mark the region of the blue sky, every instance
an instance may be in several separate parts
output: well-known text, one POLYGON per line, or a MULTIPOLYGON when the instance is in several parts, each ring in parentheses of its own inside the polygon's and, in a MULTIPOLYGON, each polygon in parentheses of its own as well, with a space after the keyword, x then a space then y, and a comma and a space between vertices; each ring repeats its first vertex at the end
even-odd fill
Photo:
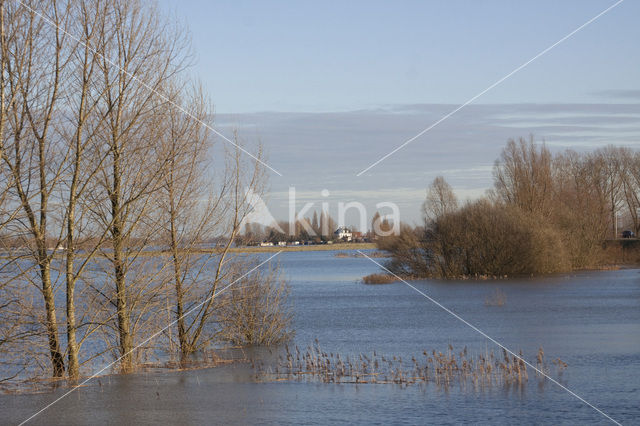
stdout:
MULTIPOLYGON (((613 0, 547 1, 339 1, 260 1, 162 0, 161 7, 187 23, 191 31, 198 61, 195 71, 208 87, 220 112, 291 111, 336 111, 369 108, 382 104, 435 103, 459 103, 463 102, 612 4, 613 0)), ((640 7, 639 0, 627 0, 616 8, 482 98, 482 103, 523 102, 589 102, 601 100, 594 93, 602 90, 639 88, 640 56, 638 51, 640 7)))
POLYGON ((633 147, 640 142, 640 0, 626 1, 476 101, 474 106, 465 109, 358 179, 354 174, 614 3, 610 0, 574 1, 431 1, 365 2, 301 1, 291 2, 205 1, 161 1, 160 7, 186 23, 191 31, 196 60, 193 73, 204 82, 215 104, 217 126, 226 133, 237 127, 244 138, 265 144, 270 163, 286 176, 271 175, 269 204, 278 216, 285 216, 284 195, 293 184, 300 195, 320 201, 319 190, 329 188, 332 202, 358 200, 368 204, 390 197, 402 204, 403 220, 417 222, 425 186, 438 174, 445 174, 462 198, 477 196, 491 185, 491 167, 507 138, 533 134, 557 151, 569 147, 583 151, 612 142, 633 147))

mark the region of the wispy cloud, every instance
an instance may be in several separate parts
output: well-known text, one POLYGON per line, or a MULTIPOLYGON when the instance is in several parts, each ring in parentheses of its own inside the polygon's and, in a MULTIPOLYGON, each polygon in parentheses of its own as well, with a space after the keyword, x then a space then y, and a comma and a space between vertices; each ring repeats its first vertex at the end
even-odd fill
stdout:
POLYGON ((599 91, 594 93, 596 96, 604 98, 621 100, 622 99, 627 99, 631 100, 640 101, 640 90, 634 89, 613 89, 609 90, 599 91))
MULTIPOLYGON (((287 170, 286 179, 273 177, 271 181, 271 202, 276 203, 287 197, 289 185, 296 186, 299 201, 318 199, 321 189, 329 189, 331 201, 364 200, 369 203, 382 200, 397 201, 407 208, 406 217, 418 217, 425 189, 435 176, 443 174, 463 198, 480 195, 492 185, 492 167, 507 139, 534 135, 537 140, 544 140, 554 152, 565 149, 588 150, 611 143, 640 148, 640 103, 602 103, 598 104, 501 104, 471 105, 431 131, 419 143, 413 144, 369 173, 357 178, 353 178, 353 170, 364 165, 373 154, 386 152, 393 142, 413 134, 433 118, 450 109, 451 105, 433 104, 390 105, 368 110, 316 113, 256 113, 232 115, 220 114, 216 117, 217 125, 223 129, 227 126, 239 127, 241 136, 250 139, 258 139, 265 145, 270 163, 277 168, 287 170)), ((276 217, 286 217, 286 210, 271 209, 276 217)))

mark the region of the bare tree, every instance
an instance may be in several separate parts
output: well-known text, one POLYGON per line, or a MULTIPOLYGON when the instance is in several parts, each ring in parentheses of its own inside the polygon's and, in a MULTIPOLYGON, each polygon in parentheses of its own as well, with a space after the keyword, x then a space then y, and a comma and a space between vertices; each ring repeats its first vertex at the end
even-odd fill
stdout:
POLYGON ((635 154, 630 148, 624 147, 612 147, 610 155, 617 157, 618 169, 621 197, 622 208, 626 210, 627 215, 631 222, 633 230, 636 234, 640 229, 640 219, 638 213, 640 206, 640 188, 634 176, 634 168, 637 167, 635 160, 635 154))
POLYGON ((496 161, 494 168, 494 182, 495 190, 499 198, 506 203, 517 206, 525 211, 538 214, 547 217, 551 214, 553 195, 552 160, 551 154, 544 144, 537 146, 532 136, 527 140, 520 138, 517 142, 512 139, 507 142, 507 146, 503 149, 499 160, 496 161))
POLYGON ((607 234, 608 226, 608 206, 607 197, 602 188, 598 163, 594 163, 589 156, 581 155, 574 151, 567 151, 556 156, 554 160, 554 178, 556 189, 554 200, 553 221, 559 229, 563 231, 565 244, 572 259, 572 266, 577 267, 591 266, 598 263, 601 252, 601 245, 607 234))
MULTIPOLYGON (((74 2, 73 19, 74 24, 73 31, 77 36, 78 44, 74 52, 71 77, 67 82, 68 91, 67 108, 71 113, 65 126, 63 135, 69 147, 63 191, 61 191, 61 201, 66 207, 63 223, 66 233, 64 240, 65 244, 65 264, 68 376, 74 381, 79 375, 79 355, 80 345, 76 336, 78 327, 76 311, 76 285, 83 276, 85 269, 93 262, 101 244, 108 234, 104 231, 93 237, 94 244, 86 246, 80 261, 76 263, 77 245, 86 232, 95 232, 89 222, 89 210, 85 194, 93 190, 96 177, 101 170, 107 154, 99 146, 100 135, 105 132, 105 120, 107 116, 99 107, 106 88, 96 89, 95 81, 98 76, 98 67, 101 56, 93 46, 99 43, 102 29, 105 25, 108 14, 108 3, 96 0, 74 2)), ((92 331, 86 331, 82 337, 82 341, 90 335, 92 331)), ((89 329, 87 324, 81 324, 88 330, 95 330, 95 326, 89 329)), ((96 324, 92 319, 88 324, 96 324)), ((84 313, 92 316, 91 312, 84 313)))
POLYGON ((626 160, 627 161, 626 174, 626 186, 625 191, 630 214, 632 218, 634 226, 634 231, 636 235, 640 234, 640 219, 639 215, 640 211, 640 152, 632 152, 626 160))
POLYGON ((266 273, 258 270, 246 274, 246 266, 242 263, 235 263, 236 269, 232 277, 242 274, 246 275, 236 278, 239 281, 219 298, 216 305, 216 321, 220 326, 219 339, 228 342, 238 345, 272 345, 281 343, 292 337, 293 332, 290 328, 293 316, 288 301, 289 290, 287 284, 279 275, 277 268, 270 268, 266 273))
POLYGON ((613 239, 617 238, 617 219, 623 200, 623 186, 621 170, 622 165, 618 150, 612 146, 608 146, 604 148, 596 150, 590 157, 591 165, 592 170, 596 177, 596 183, 607 199, 609 211, 610 225, 611 235, 613 239))
POLYGON ((168 106, 165 110, 165 129, 162 141, 168 163, 161 177, 162 185, 157 199, 162 208, 158 209, 165 243, 168 247, 171 259, 171 278, 175 292, 175 319, 180 350, 183 359, 193 352, 197 342, 193 342, 193 337, 189 332, 194 323, 187 324, 185 305, 193 302, 201 294, 198 290, 209 271, 207 265, 215 253, 203 254, 203 245, 213 234, 223 220, 225 203, 228 187, 224 181, 218 189, 213 184, 213 172, 207 176, 207 171, 213 169, 213 165, 208 154, 212 146, 210 134, 205 124, 210 118, 208 103, 200 88, 187 86, 186 88, 176 88, 172 97, 177 104, 168 106))
POLYGON ((45 323, 51 362, 54 377, 61 377, 65 369, 62 350, 59 342, 54 292, 51 276, 51 263, 55 250, 49 250, 58 246, 61 236, 53 237, 50 232, 49 222, 52 215, 50 201, 61 180, 67 149, 57 136, 57 114, 63 94, 62 83, 67 75, 72 48, 68 48, 69 40, 66 31, 69 24, 70 4, 47 1, 38 4, 39 13, 35 13, 35 5, 27 1, 28 8, 18 5, 3 4, 3 75, 3 89, 10 92, 6 120, 1 149, 2 159, 12 178, 12 192, 21 206, 24 220, 15 221, 16 227, 24 227, 31 236, 32 257, 38 266, 41 292, 43 298, 46 315, 45 323), (4 28, 10 22, 11 28, 4 28), (47 21, 40 15, 48 16, 47 21), (54 25, 52 29, 48 20, 54 25))
MULTIPOLYGON (((101 28, 98 51, 102 60, 98 63, 100 78, 96 84, 101 94, 100 113, 107 118, 101 144, 107 157, 98 175, 99 189, 93 193, 96 217, 102 228, 108 230, 110 250, 104 253, 113 265, 118 341, 122 371, 131 371, 133 367, 134 336, 132 326, 132 296, 127 275, 129 269, 136 261, 139 254, 148 246, 157 226, 146 219, 152 216, 153 196, 159 189, 159 182, 168 161, 161 147, 154 142, 160 139, 162 111, 168 104, 168 98, 163 94, 172 78, 185 66, 185 43, 183 35, 161 19, 155 9, 143 8, 140 1, 115 1, 110 4, 109 18, 101 28)), ((141 286, 151 291, 148 283, 141 286)))
MULTIPOLYGON (((224 200, 224 204, 218 207, 225 213, 226 220, 219 222, 215 222, 214 233, 225 238, 218 238, 219 243, 213 248, 215 256, 199 262, 211 260, 211 277, 203 280, 207 285, 197 287, 205 288, 205 292, 195 292, 193 284, 189 293, 177 292, 179 303, 191 305, 182 309, 189 311, 194 311, 189 324, 183 323, 183 327, 181 344, 181 353, 183 358, 210 343, 215 337, 215 333, 206 333, 207 328, 213 324, 216 307, 216 300, 217 292, 222 282, 231 282, 236 263, 231 255, 231 250, 246 218, 252 210, 249 200, 250 194, 261 194, 264 190, 264 171, 259 162, 246 162, 242 160, 240 148, 229 152, 225 175, 227 180, 221 187, 220 191, 214 199, 219 200, 224 200)), ((260 147, 255 158, 262 158, 260 147)), ((184 253, 177 252, 175 257, 184 257, 184 253)), ((241 142, 236 135, 235 141, 239 147, 241 142)))
POLYGON ((445 214, 455 211, 458 207, 458 202, 452 188, 442 176, 437 176, 427 190, 427 196, 423 206, 423 212, 427 220, 432 221, 445 214))
POLYGON ((146 0, 58 0, 11 2, 0 0, 0 49, 2 53, 0 79, 0 242, 8 255, 0 267, 0 352, 27 343, 22 367, 34 366, 41 372, 43 355, 52 367, 53 376, 77 380, 83 365, 103 356, 122 358, 119 367, 125 373, 133 370, 136 362, 154 350, 152 343, 134 351, 137 342, 163 328, 166 323, 156 312, 167 307, 172 294, 181 353, 185 356, 209 344, 216 335, 216 291, 244 268, 244 261, 232 258, 232 248, 251 207, 247 194, 260 194, 264 190, 265 174, 259 163, 245 161, 237 148, 213 159, 207 125, 211 120, 209 104, 201 89, 190 84, 183 71, 188 64, 189 50, 184 31, 168 22, 146 0), (63 286, 66 298, 66 323, 57 319, 56 300, 61 303, 63 286), (86 342, 93 342, 90 352, 82 349, 86 342), (197 307, 187 319, 183 313, 197 307))

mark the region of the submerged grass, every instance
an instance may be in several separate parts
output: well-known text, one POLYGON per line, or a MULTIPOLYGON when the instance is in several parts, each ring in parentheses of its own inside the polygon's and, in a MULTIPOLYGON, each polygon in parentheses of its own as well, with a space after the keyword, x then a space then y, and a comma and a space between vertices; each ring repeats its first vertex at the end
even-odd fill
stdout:
MULTIPOLYGON (((521 351, 520 358, 511 356, 504 350, 500 356, 491 351, 484 354, 470 355, 466 347, 457 354, 450 344, 445 352, 425 351, 419 356, 404 360, 400 357, 379 355, 374 351, 371 355, 343 356, 337 353, 326 353, 317 342, 302 352, 297 346, 292 350, 288 347, 275 366, 256 365, 256 379, 263 381, 315 381, 328 383, 377 384, 395 384, 406 385, 424 383, 432 383, 445 387, 455 384, 470 384, 475 386, 510 385, 524 385, 529 379, 529 373, 521 351)), ((546 363, 543 350, 541 347, 537 355, 536 367, 547 375, 551 374, 551 366, 546 363)), ((559 377, 568 365, 561 360, 557 359, 552 362, 559 377)), ((539 380, 545 380, 544 376, 536 372, 535 377, 539 380)))
POLYGON ((389 284, 398 281, 398 279, 392 275, 388 274, 379 273, 375 273, 366 276, 361 279, 364 284, 389 284))
POLYGON ((493 293, 490 297, 486 297, 485 300, 485 306, 504 306, 506 303, 507 298, 506 293, 499 289, 495 289, 493 293))

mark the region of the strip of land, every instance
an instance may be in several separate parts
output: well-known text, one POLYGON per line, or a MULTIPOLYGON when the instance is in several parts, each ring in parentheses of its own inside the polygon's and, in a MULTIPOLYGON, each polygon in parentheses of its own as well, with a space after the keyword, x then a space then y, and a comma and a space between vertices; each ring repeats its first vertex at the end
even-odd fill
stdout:
POLYGON ((375 243, 336 243, 334 244, 295 245, 285 246, 268 246, 264 247, 258 246, 236 247, 230 249, 231 252, 240 253, 252 253, 269 252, 290 251, 294 252, 301 251, 324 251, 337 250, 341 251, 350 250, 360 250, 375 249, 376 247, 375 243))

